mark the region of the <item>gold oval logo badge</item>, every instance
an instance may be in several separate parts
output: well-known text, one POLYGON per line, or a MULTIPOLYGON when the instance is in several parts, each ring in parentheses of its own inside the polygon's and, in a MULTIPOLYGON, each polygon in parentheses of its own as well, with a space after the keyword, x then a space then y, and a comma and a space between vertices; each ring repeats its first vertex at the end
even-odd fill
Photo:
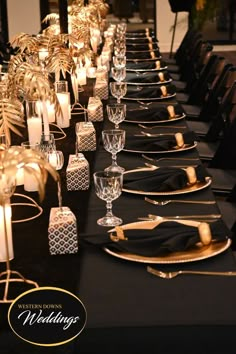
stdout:
POLYGON ((44 346, 55 346, 64 344, 72 340, 79 335, 85 326, 86 322, 86 310, 80 299, 68 291, 63 289, 52 287, 40 287, 25 292, 16 298, 9 308, 8 317, 9 324, 14 333, 22 339, 35 345, 44 346))

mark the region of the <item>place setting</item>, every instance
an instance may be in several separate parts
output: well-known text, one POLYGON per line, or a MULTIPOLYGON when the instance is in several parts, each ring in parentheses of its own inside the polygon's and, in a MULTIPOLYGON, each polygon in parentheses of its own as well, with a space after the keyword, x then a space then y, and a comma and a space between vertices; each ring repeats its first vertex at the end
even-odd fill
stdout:
POLYGON ((148 101, 152 100, 153 101, 157 100, 158 101, 171 99, 175 97, 176 95, 176 89, 175 85, 171 84, 153 86, 131 85, 127 85, 127 91, 125 95, 123 97, 124 100, 132 100, 137 101, 141 100, 144 101, 148 101))
POLYGON ((129 71, 141 72, 152 71, 160 71, 165 70, 168 68, 166 63, 164 60, 160 59, 161 60, 149 61, 128 61, 126 65, 126 70, 129 71))
POLYGON ((154 128, 153 125, 154 124, 164 123, 174 122, 182 119, 186 116, 181 106, 177 103, 169 104, 161 103, 155 104, 155 102, 144 102, 141 100, 137 100, 137 102, 132 104, 130 102, 127 106, 127 111, 125 121, 131 123, 144 124, 143 128, 151 130, 154 128), (149 125, 146 127, 145 125, 149 125))
POLYGON ((154 72, 127 72, 126 75, 126 80, 127 84, 132 85, 141 85, 139 84, 146 85, 158 85, 170 83, 172 79, 169 74, 168 71, 163 71, 158 73, 154 72))

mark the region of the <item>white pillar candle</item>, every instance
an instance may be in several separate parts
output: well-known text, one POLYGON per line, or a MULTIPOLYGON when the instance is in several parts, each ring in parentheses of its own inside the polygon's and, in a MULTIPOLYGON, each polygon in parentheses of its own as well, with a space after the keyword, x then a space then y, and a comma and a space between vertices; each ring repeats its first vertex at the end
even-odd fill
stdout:
POLYGON ((48 55, 49 54, 47 49, 43 48, 41 49, 39 49, 39 59, 40 61, 44 61, 45 59, 48 55))
POLYGON ((51 123, 55 122, 55 109, 54 104, 51 104, 50 101, 47 101, 46 103, 47 107, 48 119, 49 123, 51 123))
MULTIPOLYGON (((27 172, 29 171, 24 170, 24 190, 30 192, 38 191, 38 184, 37 180, 32 172, 27 172)), ((39 166, 35 163, 27 164, 27 165, 35 170, 41 171, 39 169, 39 166)))
POLYGON ((41 139, 42 131, 42 121, 41 117, 31 117, 27 119, 27 123, 28 133, 29 140, 31 145, 36 145, 34 144, 40 143, 41 139))
POLYGON ((47 105, 45 101, 42 101, 42 107, 43 123, 43 134, 45 135, 49 135, 50 131, 49 126, 48 114, 47 105))
POLYGON ((95 78, 96 76, 96 67, 89 67, 91 68, 87 68, 87 77, 90 78, 95 78))
POLYGON ((54 152, 52 152, 48 154, 48 161, 56 170, 58 166, 58 156, 56 151, 54 152))
POLYGON ((9 260, 13 259, 14 257, 13 245, 12 240, 12 224, 11 219, 12 215, 11 210, 10 201, 6 202, 4 206, 0 204, 0 262, 5 262, 7 259, 6 240, 6 236, 5 231, 7 231, 8 252, 9 260), (5 217, 5 223, 4 220, 4 215, 5 217), (5 228, 6 225, 6 230, 5 228))
POLYGON ((21 168, 17 170, 16 177, 16 186, 19 186, 24 184, 24 170, 25 169, 21 168))
POLYGON ((56 118, 58 126, 62 128, 66 128, 70 126, 70 120, 71 116, 70 107, 70 94, 69 92, 66 92, 62 93, 56 93, 57 95, 58 101, 59 101, 62 112, 62 114, 57 114, 56 118))
POLYGON ((86 71, 86 67, 77 67, 76 72, 76 74, 79 86, 80 85, 85 85, 87 84, 86 71))

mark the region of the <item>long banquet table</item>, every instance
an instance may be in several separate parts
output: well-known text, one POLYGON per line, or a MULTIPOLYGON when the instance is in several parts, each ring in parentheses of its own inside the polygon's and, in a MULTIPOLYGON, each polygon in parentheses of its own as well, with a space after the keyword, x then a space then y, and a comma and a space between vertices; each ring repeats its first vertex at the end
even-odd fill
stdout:
MULTIPOLYGON (((92 181, 92 172, 103 169, 110 164, 111 158, 110 154, 104 151, 100 136, 101 129, 113 127, 106 117, 104 123, 95 123, 97 134, 97 152, 85 152, 91 168, 91 187, 89 191, 67 192, 65 185, 65 171, 69 154, 74 153, 75 124, 82 116, 73 116, 70 128, 66 129, 67 139, 58 142, 58 149, 62 149, 65 155, 65 164, 61 173, 63 192, 63 205, 68 205, 77 217, 80 245, 78 254, 72 255, 49 256, 47 233, 49 211, 52 206, 57 206, 56 187, 52 181, 48 180, 46 197, 43 203, 44 212, 41 217, 28 223, 14 224, 14 240, 15 258, 11 263, 12 268, 20 271, 26 276, 38 282, 40 286, 55 286, 69 290, 79 296, 87 309, 87 323, 83 331, 76 340, 66 345, 54 348, 36 347, 17 338, 8 327, 6 319, 8 306, 1 305, 0 326, 0 352, 5 354, 20 353, 70 353, 90 354, 101 353, 106 354, 131 353, 135 354, 144 353, 207 353, 234 353, 236 318, 234 309, 236 296, 236 277, 226 277, 185 275, 171 280, 161 279, 149 274, 146 269, 147 264, 120 259, 107 253, 101 248, 88 244, 89 236, 100 235, 108 230, 97 225, 96 220, 105 214, 105 203, 96 197, 92 181)), ((170 204, 161 208, 144 202, 144 195, 136 195, 124 192, 113 204, 114 213, 122 218, 124 223, 132 222, 148 214, 169 215, 218 214, 218 205, 170 204)), ((218 255, 195 262, 176 264, 152 265, 163 270, 187 269, 196 270, 236 270, 236 262, 231 248, 218 255)), ((127 170, 143 166, 146 161, 139 154, 121 151, 118 155, 118 163, 127 170)), ((181 195, 182 200, 214 200, 214 196, 210 186, 193 193, 181 195)), ((177 158, 198 158, 197 148, 177 153, 171 163, 182 165, 183 161, 177 158)), ((124 122, 119 126, 130 134, 141 131, 135 124, 124 122)), ((171 123, 181 131, 187 131, 187 122, 184 119, 171 123)), ((126 101, 128 111, 136 103, 126 101)), ((158 154, 157 158, 174 156, 172 154, 158 154)), ((160 165, 170 165, 169 160, 163 160, 160 165)), ((159 127, 158 133, 166 132, 166 128, 159 127)), ((176 132, 176 128, 169 128, 168 131, 176 132)), ((183 164, 192 164, 191 159, 183 164)), ((174 97, 169 103, 176 102, 174 97)), ((83 99, 87 99, 85 90, 83 99)))

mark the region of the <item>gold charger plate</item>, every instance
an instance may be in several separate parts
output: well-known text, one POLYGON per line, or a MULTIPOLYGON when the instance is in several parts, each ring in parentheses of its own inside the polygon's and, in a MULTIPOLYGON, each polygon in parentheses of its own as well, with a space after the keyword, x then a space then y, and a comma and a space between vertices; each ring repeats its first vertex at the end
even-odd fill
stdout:
POLYGON ((213 257, 223 252, 229 248, 231 244, 231 239, 227 239, 220 242, 213 242, 207 246, 197 246, 184 252, 174 252, 168 255, 155 257, 147 257, 134 254, 126 253, 121 252, 112 250, 107 247, 104 248, 104 251, 113 256, 121 259, 131 261, 143 263, 162 264, 171 264, 184 263, 198 261, 213 257))
POLYGON ((147 98, 149 97, 130 97, 126 96, 122 97, 122 100, 126 100, 143 101, 148 101, 163 100, 167 100, 176 96, 176 93, 172 94, 168 94, 167 96, 155 97, 147 98))
MULTIPOLYGON (((162 192, 154 192, 142 190, 138 190, 128 189, 124 187, 122 189, 123 192, 132 193, 130 194, 148 195, 165 196, 178 195, 190 193, 199 191, 208 187, 212 183, 212 179, 210 177, 206 177, 204 182, 196 182, 196 183, 192 185, 188 185, 184 188, 172 191, 162 192)), ((147 168, 141 168, 139 169, 131 170, 123 172, 124 178, 124 182, 125 180, 125 175, 129 173, 136 173, 146 171, 153 171, 153 169, 147 168)))
POLYGON ((171 150, 164 150, 166 151, 158 150, 153 151, 141 150, 133 150, 124 148, 123 151, 131 152, 136 153, 153 154, 161 154, 177 152, 186 151, 190 150, 196 147, 197 146, 197 142, 192 143, 194 144, 186 144, 182 146, 184 147, 178 148, 177 147, 171 150))
MULTIPOLYGON (((175 118, 171 118, 166 120, 135 120, 130 120, 129 118, 124 120, 124 122, 130 123, 143 124, 153 124, 164 123, 171 122, 175 121, 180 120, 186 117, 186 116, 183 112, 181 115, 177 115, 175 118)), ((133 111, 135 114, 135 109, 133 111)), ((143 110, 145 110, 146 111, 144 107, 143 110)), ((161 126, 160 127, 161 129, 161 126)))
POLYGON ((127 85, 134 85, 138 86, 142 85, 143 86, 152 85, 150 86, 155 85, 164 85, 172 82, 172 79, 169 79, 165 81, 148 82, 144 83, 146 82, 132 82, 126 81, 127 83, 127 85))

